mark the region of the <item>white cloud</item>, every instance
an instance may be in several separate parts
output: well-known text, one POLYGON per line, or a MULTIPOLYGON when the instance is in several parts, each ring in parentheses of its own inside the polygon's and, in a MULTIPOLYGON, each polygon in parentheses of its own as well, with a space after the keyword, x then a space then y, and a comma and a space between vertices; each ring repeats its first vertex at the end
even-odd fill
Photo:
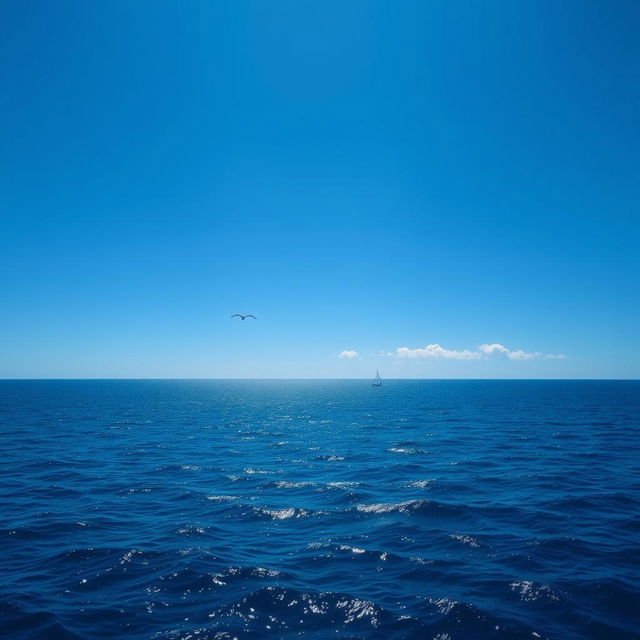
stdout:
POLYGON ((495 343, 491 344, 483 344, 478 347, 485 355, 499 354, 504 355, 511 360, 529 360, 541 357, 543 354, 536 352, 526 352, 522 350, 511 350, 499 343, 495 343))
POLYGON ((485 354, 490 355, 494 353, 501 353, 508 354, 509 350, 501 344, 496 343, 492 344, 484 344, 479 346, 480 351, 481 351, 485 354))
POLYGON ((338 356, 338 358, 344 358, 348 359, 357 358, 359 355, 357 351, 353 350, 343 350, 338 356))
POLYGON ((465 350, 459 351, 446 349, 437 344, 429 344, 424 348, 410 349, 406 347, 396 349, 397 356, 401 358, 430 358, 453 359, 479 359, 482 353, 465 350))
POLYGON ((563 354, 545 354, 538 352, 528 352, 521 350, 511 350, 502 344, 496 343, 487 343, 479 346, 477 351, 466 350, 452 350, 446 349, 437 344, 429 344, 423 348, 411 349, 407 347, 403 347, 396 349, 396 355, 400 358, 454 359, 458 360, 487 359, 494 355, 503 356, 510 360, 530 360, 539 358, 546 359, 565 359, 568 357, 563 354))
POLYGON ((540 357, 542 354, 535 352, 531 353, 520 350, 514 351, 508 351, 507 357, 512 360, 528 360, 540 357))

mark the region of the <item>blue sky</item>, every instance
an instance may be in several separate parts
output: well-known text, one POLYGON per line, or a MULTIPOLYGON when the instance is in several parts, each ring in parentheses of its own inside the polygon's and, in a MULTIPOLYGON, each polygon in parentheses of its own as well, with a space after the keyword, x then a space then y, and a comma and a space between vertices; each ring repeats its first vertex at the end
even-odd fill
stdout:
POLYGON ((303 1, 114 2, 5 0, 0 7, 0 289, 0 377, 371 377, 378 367, 383 377, 640 377, 639 179, 640 151, 640 4, 634 1, 447 2, 303 1), (229 320, 234 312, 254 313, 259 320, 229 320))

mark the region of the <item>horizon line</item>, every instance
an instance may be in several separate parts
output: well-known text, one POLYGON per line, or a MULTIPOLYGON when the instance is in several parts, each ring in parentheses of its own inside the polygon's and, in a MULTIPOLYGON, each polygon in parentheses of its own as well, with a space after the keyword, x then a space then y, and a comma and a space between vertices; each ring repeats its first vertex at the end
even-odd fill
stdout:
MULTIPOLYGON (((25 381, 304 381, 367 381, 374 378, 368 377, 343 377, 339 378, 329 377, 316 378, 312 377, 258 377, 254 378, 244 377, 19 377, 15 378, 5 377, 0 377, 0 382, 25 381)), ((569 377, 565 378, 525 377, 471 377, 467 378, 457 377, 438 378, 416 377, 387 377, 382 380, 406 381, 410 380, 423 381, 536 381, 640 381, 640 377, 626 378, 609 377, 603 378, 579 378, 569 377)))

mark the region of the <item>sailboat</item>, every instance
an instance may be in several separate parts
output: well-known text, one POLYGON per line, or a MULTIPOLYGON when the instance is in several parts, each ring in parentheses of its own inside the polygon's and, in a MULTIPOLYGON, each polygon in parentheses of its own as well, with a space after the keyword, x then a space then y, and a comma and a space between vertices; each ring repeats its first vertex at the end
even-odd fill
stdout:
POLYGON ((373 383, 372 382, 372 386, 378 387, 382 384, 381 380, 378 369, 376 372, 376 376, 373 383))

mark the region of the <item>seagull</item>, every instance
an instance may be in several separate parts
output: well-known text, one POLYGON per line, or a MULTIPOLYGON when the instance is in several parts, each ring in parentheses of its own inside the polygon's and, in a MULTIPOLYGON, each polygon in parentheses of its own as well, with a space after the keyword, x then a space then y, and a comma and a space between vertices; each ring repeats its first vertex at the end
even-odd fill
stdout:
POLYGON ((231 316, 231 318, 235 317, 239 317, 243 320, 248 317, 255 319, 257 319, 254 315, 250 314, 235 314, 231 316))

